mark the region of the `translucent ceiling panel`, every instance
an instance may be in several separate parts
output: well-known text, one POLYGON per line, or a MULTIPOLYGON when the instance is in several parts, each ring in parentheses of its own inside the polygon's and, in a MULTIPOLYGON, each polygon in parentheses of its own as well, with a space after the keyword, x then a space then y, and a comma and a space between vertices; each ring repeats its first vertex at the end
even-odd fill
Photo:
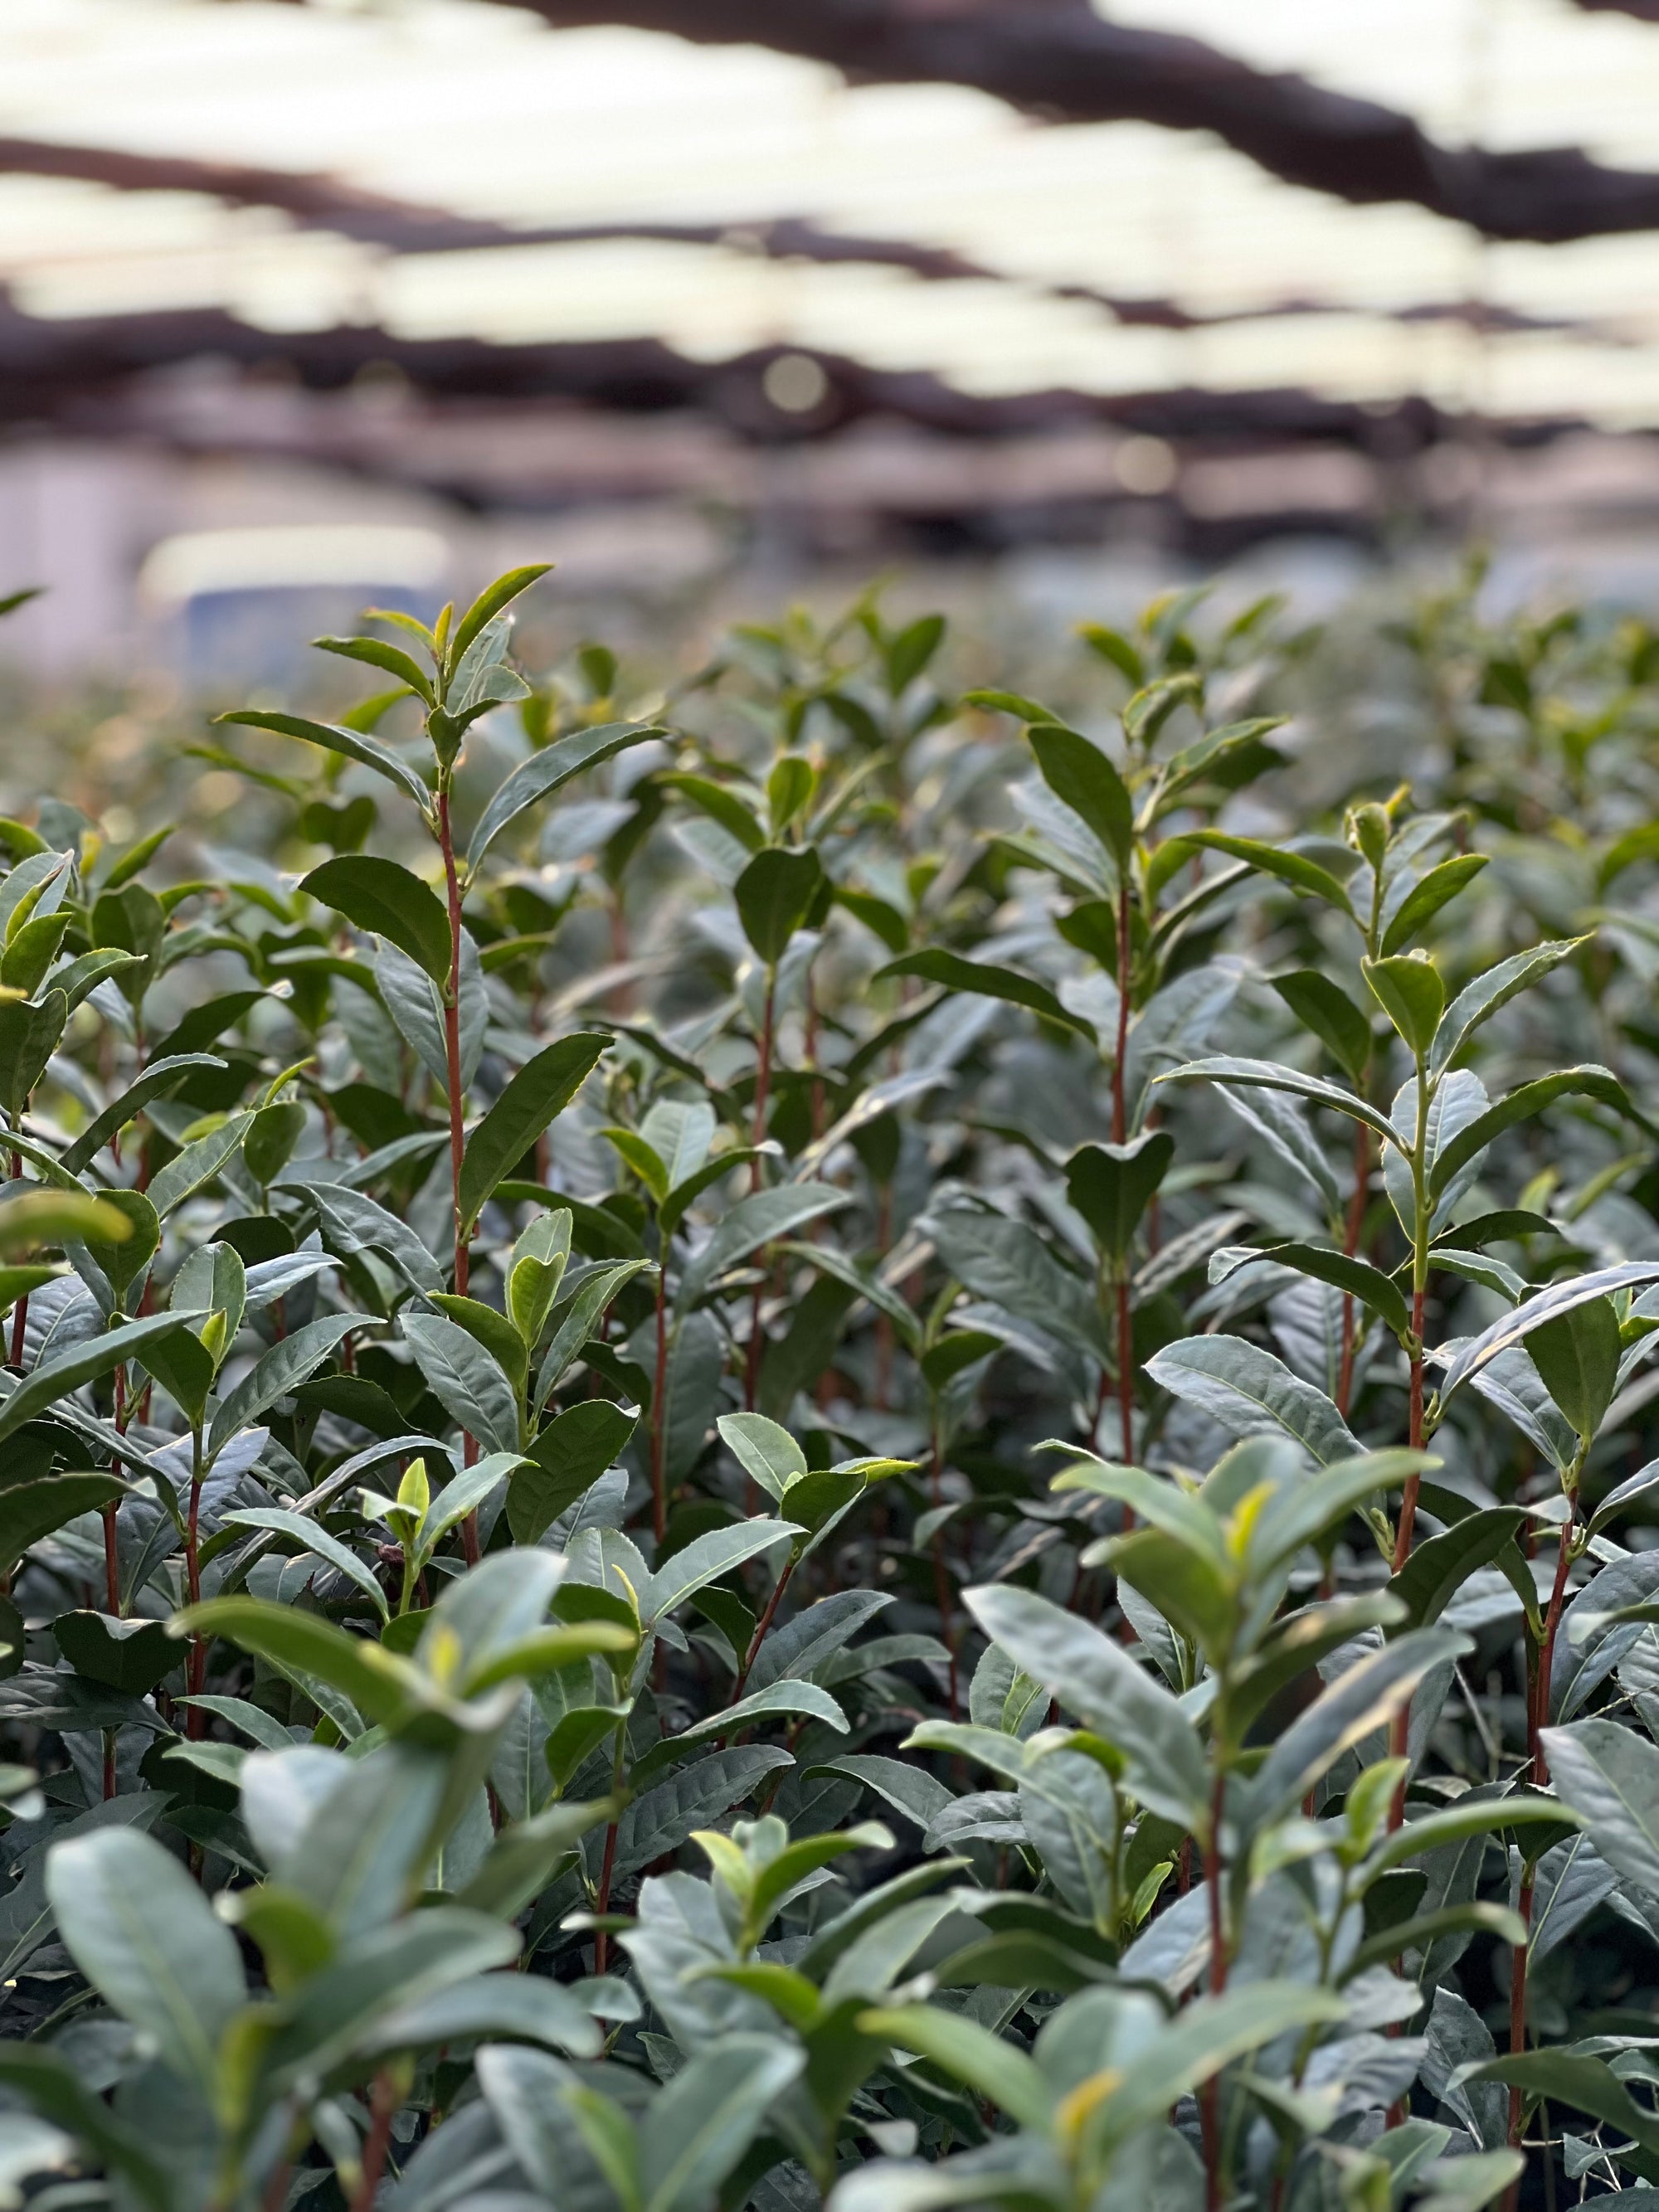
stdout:
MULTIPOLYGON (((981 93, 953 86, 848 86, 830 69, 752 48, 704 47, 622 27, 553 33, 526 10, 474 1, 8 0, 0 134, 327 174, 356 189, 525 227, 680 223, 728 229, 799 217, 841 236, 953 249, 974 270, 963 282, 928 283, 873 262, 777 262, 738 247, 632 240, 401 258, 188 191, 117 192, 88 182, 0 174, 0 276, 26 311, 67 317, 213 305, 276 331, 359 322, 410 337, 471 335, 512 343, 653 336, 701 361, 778 343, 853 356, 884 369, 927 369, 974 392, 1290 387, 1370 401, 1419 391, 1447 404, 1659 422, 1659 233, 1547 247, 1482 244, 1461 227, 1410 204, 1356 207, 1279 181, 1209 136, 1139 124, 1047 126, 981 93), (1549 327, 1472 336, 1457 319, 1471 305, 1549 327), (1182 333, 1146 325, 1162 303, 1215 326, 1182 333)), ((1607 159, 1659 167, 1659 27, 1546 0, 1111 0, 1113 20, 1211 40, 1262 70, 1289 70, 1415 114, 1445 143, 1583 144, 1607 159)))

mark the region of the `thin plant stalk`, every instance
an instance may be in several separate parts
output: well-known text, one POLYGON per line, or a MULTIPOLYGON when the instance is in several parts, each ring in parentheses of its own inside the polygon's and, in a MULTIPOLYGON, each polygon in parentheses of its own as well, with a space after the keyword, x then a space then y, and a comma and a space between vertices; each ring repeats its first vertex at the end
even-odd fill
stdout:
MULTIPOLYGON (((1115 1288, 1117 1360, 1121 1456, 1124 1465, 1134 1463, 1133 1415, 1134 1389, 1133 1340, 1129 1280, 1126 1267, 1120 1267, 1115 1288)), ((1126 1533, 1134 1526, 1133 1508, 1123 1507, 1122 1524, 1126 1533)))
POLYGON ((390 2069, 383 2067, 376 2075, 371 2097, 371 2125, 364 2145, 357 2187, 352 2199, 350 2212, 369 2212, 377 2194, 389 2151, 392 2128, 402 2098, 390 2069))
MULTIPOLYGON (((933 1559, 936 1607, 940 1618, 940 1635, 949 1654, 948 1680, 949 1717, 953 1723, 958 1720, 960 1706, 957 1644, 951 1601, 950 1579, 944 1544, 944 1527, 934 1528, 932 1542, 933 1559)), ((935 1511, 943 1506, 943 1439, 941 1427, 936 1413, 932 1427, 930 1481, 932 1502, 935 1511)))
MULTIPOLYGON (((1352 1167, 1354 1184, 1345 1228, 1344 1253, 1349 1258, 1357 1257, 1363 1232, 1370 1178, 1370 1132, 1364 1122, 1355 1121, 1352 1167)), ((1342 1305, 1340 1361, 1335 1401, 1339 1412, 1346 1419, 1351 1406, 1356 1346, 1356 1304, 1352 1292, 1344 1291, 1342 1305)))
POLYGON ((1126 879, 1120 887, 1116 922, 1117 987, 1118 997, 1115 1043, 1112 1077, 1112 1142, 1121 1145, 1127 1141, 1127 1108, 1125 1068, 1130 1006, 1131 957, 1130 934, 1130 886, 1126 879))
POLYGON ((651 1462, 652 1473, 653 1532, 659 1545, 664 1539, 666 1523, 665 1455, 666 1437, 665 1404, 668 1358, 666 1314, 666 1249, 669 1239, 659 1232, 659 1267, 655 1303, 655 1354, 652 1403, 651 1462))
MULTIPOLYGON (((768 967, 754 1103, 751 1142, 757 1147, 764 1142, 775 1043, 776 969, 768 967)), ((760 1273, 753 1294, 744 1375, 744 1407, 752 1412, 757 1392, 761 1356, 763 1345, 762 1309, 767 1279, 767 1256, 763 1250, 757 1256, 760 1273)), ((762 1188, 763 1164, 758 1156, 751 1164, 750 1194, 762 1188)), ((751 1494, 747 1509, 752 1512, 756 1502, 751 1494)))
MULTIPOLYGON (((1424 1441, 1424 1326, 1432 1218, 1427 1186, 1427 1154, 1429 1096, 1425 1066, 1420 1056, 1418 1063, 1416 1130, 1410 1164, 1413 1193, 1413 1286, 1409 1360, 1408 1445, 1420 1450, 1424 1441)), ((1392 1563, 1393 1573, 1401 1573, 1410 1554, 1421 1478, 1415 1469, 1405 1477, 1392 1563)), ((1409 1756, 1409 1702, 1395 1716, 1390 1727, 1389 1756, 1402 1759, 1409 1756)), ((1396 1831, 1404 1821, 1406 1778, 1403 1771, 1390 1807, 1389 1828, 1396 1831)))
POLYGON ((447 778, 440 786, 438 799, 440 842, 445 870, 450 938, 450 968, 444 995, 449 1123, 453 1200, 453 1290, 458 1296, 469 1294, 469 1243, 463 1218, 460 1189, 465 1147, 464 1126, 465 1103, 459 1036, 459 1000, 462 919, 460 894, 454 852, 447 778))
POLYGON ((744 1653, 732 1694, 734 1704, 742 1696, 750 1674, 756 1662, 798 1562, 796 1555, 792 1553, 773 1589, 744 1653))
MULTIPOLYGON (((1126 1061, 1130 1009, 1132 965, 1130 885, 1126 874, 1120 886, 1116 921, 1117 1018, 1112 1079, 1112 1141, 1120 1146, 1127 1142, 1126 1061)), ((1121 1457, 1126 1465, 1133 1462, 1133 1407, 1134 1382, 1130 1286, 1126 1269, 1120 1266, 1115 1284, 1117 1372, 1121 1457)), ((1123 1506, 1121 1526, 1126 1534, 1135 1526, 1133 1509, 1123 1506)))
MULTIPOLYGON (((106 1605, 112 1617, 120 1616, 123 1609, 120 1601, 118 1558, 118 1504, 111 1504, 101 1510, 106 1605)), ((125 1436, 130 1418, 124 1364, 118 1364, 112 1375, 113 1425, 118 1433, 125 1436)), ((123 1463, 118 1458, 112 1463, 118 1473, 123 1463)))
MULTIPOLYGON (((1516 2057, 1526 2051, 1527 1978, 1528 1942, 1513 1947, 1510 2009, 1510 2053, 1516 2057)), ((1522 2144, 1522 2092, 1519 2085, 1510 2085, 1509 2099, 1507 2141, 1510 2148, 1519 2149, 1522 2144)), ((1516 1906, 1520 1918, 1530 1929, 1534 1886, 1532 1864, 1524 1867, 1516 1906)), ((1504 2212, 1516 2212, 1522 2175, 1518 2175, 1504 2195, 1504 2212)))
MULTIPOLYGON (((618 1820, 614 1817, 607 1825, 600 1875, 594 1899, 594 1912, 601 1917, 608 1912, 617 1843, 618 1820)), ((621 1796, 626 1754, 626 1721, 619 1721, 615 1733, 612 1778, 612 1796, 621 1796)), ((594 1970, 596 1976, 607 1972, 609 1962, 609 1933, 601 1927, 595 1931, 594 1970)))
MULTIPOLYGON (((1225 1792, 1225 1768, 1222 1755, 1222 1741, 1218 1729, 1213 1741, 1215 1765, 1212 1781, 1206 1866, 1210 1942, 1208 1989, 1214 1997, 1226 1993, 1229 1962, 1223 1903, 1224 1879, 1222 1839, 1225 1792)), ((1224 2199, 1218 2077, 1212 2074, 1200 2092, 1200 2113, 1205 2154, 1206 2212, 1218 2212, 1224 2199)))
POLYGON ((1577 1547, 1575 1542, 1581 1481, 1593 1437, 1583 1437, 1562 1483, 1568 1510, 1560 1530, 1556 1568, 1535 1658, 1535 1676, 1529 1686, 1528 1713, 1529 1778, 1534 1787, 1547 1788, 1549 1781, 1548 1765, 1540 1738, 1549 1716, 1550 1682, 1554 1650, 1565 1600, 1567 1582, 1577 1547))
MULTIPOLYGON (((458 1297, 469 1295, 470 1249, 461 1198, 461 1180, 465 1148, 464 1124, 465 1100, 459 1032, 459 1007, 462 920, 460 892, 454 850, 447 773, 441 778, 438 796, 439 839, 444 864, 450 937, 450 963, 444 1003, 453 1215, 453 1291, 458 1297)), ((468 1565, 477 1565, 480 1553, 476 1510, 460 1524, 464 1552, 468 1565)), ((477 1441, 470 1431, 464 1431, 464 1462, 470 1467, 477 1459, 477 1441)))
MULTIPOLYGON (((21 1367, 25 1346, 29 1298, 25 1291, 17 1300, 14 1311, 10 1350, 10 1364, 15 1367, 21 1367)), ((21 1179, 23 1164, 21 1154, 14 1151, 10 1158, 10 1176, 14 1182, 21 1179)))
MULTIPOLYGON (((189 1601, 192 1607, 201 1602, 198 1536, 200 1500, 204 1478, 202 1431, 199 1423, 191 1428, 191 1472, 185 1538, 185 1562, 189 1601)), ((205 1683, 207 1640, 199 1634, 191 1637, 186 1673, 188 1688, 192 1698, 199 1697, 205 1683)), ((199 1739, 204 1732, 205 1714, 200 1706, 192 1703, 188 1714, 185 1734, 191 1739, 199 1739)))

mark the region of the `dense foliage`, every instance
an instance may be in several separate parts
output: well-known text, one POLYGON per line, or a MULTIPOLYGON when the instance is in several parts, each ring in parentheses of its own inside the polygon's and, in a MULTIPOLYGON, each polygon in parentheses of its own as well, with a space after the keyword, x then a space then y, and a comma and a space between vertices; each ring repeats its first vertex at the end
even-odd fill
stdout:
POLYGON ((202 750, 248 781, 242 839, 183 877, 167 827, 122 848, 59 799, 1 828, 0 1096, 11 1158, 0 1212, 9 1358, 0 1405, 0 2193, 42 2209, 561 2212, 910 2212, 963 2203, 1054 2212, 1528 2204, 1659 2182, 1659 1564, 1642 1431, 1659 1386, 1658 1130, 1659 636, 1576 617, 1489 630, 1460 587, 1390 640, 1414 686, 1410 783, 1373 778, 1302 823, 1318 716, 1279 720, 1307 643, 1268 602, 1223 625, 1194 596, 1155 605, 1132 635, 1091 629, 1067 714, 1006 691, 944 691, 941 622, 788 617, 650 699, 596 646, 533 687, 508 653, 527 569, 428 630, 398 615, 324 645, 388 685, 332 723, 258 708, 225 715, 202 750))

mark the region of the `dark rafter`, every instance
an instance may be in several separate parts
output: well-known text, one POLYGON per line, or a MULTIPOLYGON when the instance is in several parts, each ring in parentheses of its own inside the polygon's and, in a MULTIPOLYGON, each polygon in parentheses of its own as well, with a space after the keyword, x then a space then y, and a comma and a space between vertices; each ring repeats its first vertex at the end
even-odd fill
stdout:
POLYGON ((125 191, 182 191, 211 196, 229 204, 276 209, 303 228, 325 230, 397 252, 440 252, 525 241, 506 224, 416 206, 361 191, 329 175, 0 135, 0 172, 88 181, 125 191))
POLYGON ((1614 12, 1626 14, 1650 23, 1659 23, 1659 0, 1574 0, 1574 4, 1588 12, 1614 12))
POLYGON ((236 206, 274 209, 303 228, 322 230, 402 255, 585 244, 628 239, 747 252, 771 258, 834 265, 852 263, 896 268, 921 281, 1012 283, 1041 295, 1097 307, 1121 325, 1177 331, 1199 330, 1282 316, 1366 313, 1403 322, 1447 321, 1492 331, 1570 331, 1581 337, 1620 343, 1618 332, 1565 319, 1532 317, 1474 301, 1429 302, 1401 309, 1361 309, 1294 296, 1217 315, 1194 314, 1167 298, 1118 296, 1081 283, 1045 283, 990 267, 951 249, 892 239, 830 231, 807 218, 789 216, 728 224, 630 221, 550 226, 519 225, 415 204, 362 191, 331 175, 0 136, 0 172, 72 179, 126 191, 163 191, 200 193, 236 206))
POLYGON ((700 44, 751 44, 830 65, 854 82, 942 82, 972 87, 1044 118, 1071 123, 1137 119, 1180 130, 1206 130, 1283 179, 1358 204, 1411 202, 1495 238, 1553 242, 1659 228, 1659 173, 1609 168, 1572 147, 1498 153, 1439 145, 1408 115, 1287 73, 1266 73, 1196 39, 1109 22, 1083 0, 517 0, 556 27, 621 24, 678 35, 700 44))
MULTIPOLYGON (((23 314, 0 292, 0 424, 64 421, 73 407, 90 429, 100 398, 118 397, 134 378, 214 357, 247 369, 277 372, 314 391, 340 390, 366 374, 391 368, 430 398, 581 402, 621 412, 698 410, 744 437, 765 442, 823 435, 883 416, 959 437, 1009 436, 1102 424, 1176 439, 1234 442, 1255 436, 1346 443, 1368 452, 1411 450, 1445 434, 1448 421, 1426 402, 1407 398, 1384 410, 1291 389, 1162 390, 1134 394, 1095 394, 1060 389, 990 396, 960 392, 931 371, 883 371, 839 356, 813 353, 826 380, 823 398, 807 413, 783 413, 765 397, 765 369, 790 347, 767 348, 722 361, 697 362, 652 338, 507 344, 464 337, 410 339, 362 325, 306 331, 258 329, 217 308, 195 308, 88 319, 40 319, 23 314)), ((1495 425, 1490 434, 1524 445, 1572 426, 1555 422, 1495 425)))
MULTIPOLYGON (((1213 565, 1284 532, 1376 542, 1386 506, 1368 469, 1313 491, 1296 465, 1220 512, 1186 502, 1178 488, 1130 495, 1111 473, 1109 445, 1079 455, 1078 440, 942 441, 919 433, 884 438, 880 468, 861 468, 852 483, 834 447, 792 448, 781 477, 775 456, 743 449, 715 424, 678 425, 658 453, 628 419, 582 412, 561 422, 542 407, 406 401, 367 422, 350 401, 319 397, 295 409, 290 393, 271 411, 241 406, 207 421, 187 393, 127 386, 124 394, 64 416, 72 427, 187 460, 231 456, 270 465, 316 467, 441 500, 467 514, 532 514, 544 529, 550 513, 620 501, 696 501, 734 556, 747 526, 775 550, 781 532, 794 554, 845 562, 1004 551, 1024 544, 1097 545, 1109 514, 1129 507, 1169 554, 1213 565)), ((1425 515, 1443 503, 1432 486, 1411 478, 1411 498, 1425 515)))

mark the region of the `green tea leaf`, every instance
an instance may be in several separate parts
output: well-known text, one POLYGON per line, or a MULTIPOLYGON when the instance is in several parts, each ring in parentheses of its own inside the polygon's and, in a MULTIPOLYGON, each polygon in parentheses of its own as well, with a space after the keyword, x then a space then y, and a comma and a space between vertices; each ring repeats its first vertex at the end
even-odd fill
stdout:
POLYGON ((507 1506, 508 1523, 516 1544, 537 1544, 550 1526, 617 1460, 638 1423, 639 1409, 617 1406, 604 1399, 586 1399, 562 1411, 528 1445, 526 1460, 512 1473, 507 1506))
POLYGON ((504 830, 526 810, 554 793, 573 778, 640 743, 666 739, 672 733, 655 725, 611 723, 568 732, 532 755, 507 777, 489 802, 474 830, 466 851, 467 877, 475 878, 489 848, 504 830))
POLYGON ((1410 1333, 1411 1315, 1405 1296, 1395 1281, 1366 1261, 1322 1246, 1295 1242, 1266 1247, 1263 1256, 1346 1291, 1376 1314, 1402 1340, 1410 1333))
POLYGON ((1345 915, 1352 915, 1345 885, 1330 871, 1302 854, 1288 848, 1209 830, 1183 833, 1180 842, 1184 847, 1218 852, 1288 884, 1299 893, 1316 897, 1345 915))
POLYGON ((1526 1339, 1527 1350, 1554 1401, 1582 1438, 1594 1438, 1618 1388, 1622 1348, 1618 1316, 1610 1300, 1598 1297, 1578 1304, 1530 1329, 1526 1339))
POLYGON ((168 1312, 123 1324, 36 1367, 26 1380, 17 1384, 0 1405, 0 1440, 12 1434, 25 1423, 48 1411, 58 1400, 140 1352, 146 1346, 202 1316, 168 1312))
POLYGON ((405 1311, 403 1316, 403 1333, 428 1385, 457 1425, 490 1451, 516 1451, 520 1443, 520 1408, 511 1385, 490 1355, 465 1330, 442 1315, 405 1311))
POLYGON ((120 1200, 128 1194, 117 1193, 112 1200, 79 1195, 57 1189, 23 1192, 0 1202, 0 1255, 9 1259, 22 1252, 76 1242, 124 1244, 131 1238, 133 1224, 120 1200))
POLYGON ((220 2075, 222 2043, 247 1992, 235 1939, 177 1861, 152 1838, 130 1829, 114 1827, 59 1844, 48 1857, 47 1889, 61 1936, 82 1972, 118 2013, 155 2045, 166 2066, 210 2095, 220 2075))
POLYGON ((1487 866, 1486 854, 1469 854, 1446 859, 1430 870, 1411 890, 1391 919, 1382 938, 1381 952, 1385 959, 1409 945, 1428 921, 1460 892, 1487 866))
POLYGON ((1012 969, 934 947, 906 955, 878 970, 874 981, 909 975, 942 985, 950 990, 995 998, 1026 1007, 1057 1025, 1097 1042, 1097 1032, 1092 1023, 1066 1009, 1048 987, 1012 969))
POLYGON ((1201 1827, 1207 1818, 1207 1779, 1197 1733, 1174 1698, 1091 1623, 1031 1593, 1006 1584, 969 1590, 964 1600, 981 1627, 1018 1665, 1124 1756, 1127 1784, 1143 1804, 1184 1824, 1201 1827))
POLYGON ((1403 955, 1378 960, 1362 958, 1361 968, 1366 983, 1408 1048, 1420 1060, 1426 1060, 1444 1008, 1444 988, 1431 962, 1422 955, 1403 955))
POLYGON ((1236 1437, 1280 1433, 1292 1437, 1321 1466, 1359 1455, 1360 1447, 1328 1395, 1291 1373, 1278 1358, 1245 1340, 1224 1334, 1186 1338, 1166 1346, 1145 1364, 1147 1374, 1164 1389, 1200 1409, 1236 1437))
POLYGON ((1175 1140, 1166 1132, 1146 1133, 1125 1145, 1091 1144, 1079 1147, 1071 1156, 1066 1167, 1066 1193, 1071 1204, 1087 1222, 1103 1252, 1116 1262, 1127 1256, 1146 1208, 1167 1173, 1175 1154, 1175 1140))
POLYGON ((94 1472, 55 1474, 31 1480, 12 1481, 0 1488, 0 1569, 9 1572, 33 1544, 82 1516, 120 1501, 126 1494, 126 1483, 112 1474, 94 1472))
POLYGON ((758 957, 770 969, 777 966, 795 933, 805 926, 824 886, 823 872, 815 848, 768 847, 755 855, 741 872, 733 890, 744 936, 758 957))
POLYGON ((448 644, 446 659, 452 668, 457 665, 487 625, 516 599, 551 570, 552 563, 541 562, 521 565, 499 576, 477 596, 459 623, 448 644))
POLYGON ((302 879, 299 889, 343 915, 357 927, 386 939, 413 959, 441 987, 448 978, 451 961, 450 925, 442 904, 428 886, 398 862, 359 854, 325 861, 302 879))
POLYGON ((468 1139, 461 1168, 458 1201, 464 1225, 470 1230, 498 1184, 514 1170, 544 1131, 572 1100, 612 1041, 602 1032, 577 1032, 543 1048, 510 1079, 501 1093, 468 1139))
POLYGON ((1371 1054, 1370 1020, 1339 986, 1315 969, 1300 969, 1267 980, 1299 1022, 1320 1039, 1355 1086, 1362 1086, 1371 1054))
POLYGON ((242 709, 215 717, 217 725, 241 725, 271 731, 307 742, 369 768, 410 797, 424 814, 431 805, 429 789, 421 777, 392 747, 371 735, 344 726, 319 723, 307 718, 264 710, 242 709))
POLYGON ((1083 821, 1123 872, 1127 866, 1133 849, 1133 803, 1120 774, 1104 753, 1089 739, 1060 724, 1030 727, 1027 733, 1044 781, 1057 798, 1083 821))

